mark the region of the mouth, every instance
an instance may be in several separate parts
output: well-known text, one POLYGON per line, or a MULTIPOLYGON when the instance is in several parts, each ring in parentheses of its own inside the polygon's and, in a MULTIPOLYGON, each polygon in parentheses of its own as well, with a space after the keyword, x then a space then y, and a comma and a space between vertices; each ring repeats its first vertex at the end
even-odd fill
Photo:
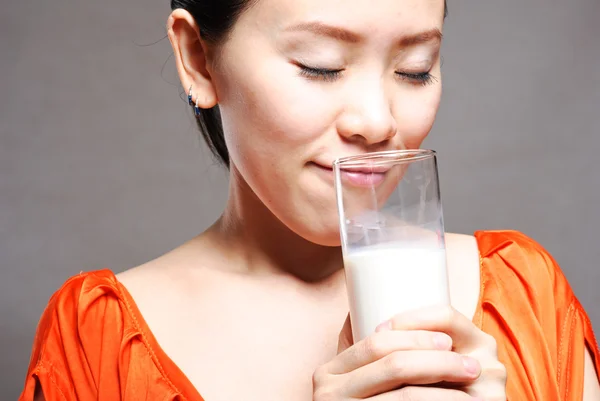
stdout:
MULTIPOLYGON (((362 187, 371 187, 379 185, 384 181, 386 174, 390 168, 387 166, 365 166, 363 165, 359 167, 349 167, 341 169, 341 177, 343 181, 353 186, 362 187)), ((331 181, 334 177, 333 167, 317 162, 311 162, 310 164, 317 168, 321 174, 326 174, 331 181)))

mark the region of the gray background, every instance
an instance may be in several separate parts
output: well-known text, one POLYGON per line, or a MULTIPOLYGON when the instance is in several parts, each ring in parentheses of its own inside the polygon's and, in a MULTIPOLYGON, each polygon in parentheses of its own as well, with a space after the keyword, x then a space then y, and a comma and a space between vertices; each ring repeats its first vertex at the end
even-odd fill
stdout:
MULTIPOLYGON (((0 378, 1 399, 15 399, 22 386, 36 323, 49 297, 67 277, 81 271, 109 267, 117 272, 155 257, 200 232, 219 215, 226 196, 226 174, 212 162, 197 137, 189 110, 182 100, 167 39, 150 46, 139 46, 162 39, 169 9, 167 0, 39 1, 3 1, 0 17, 0 378)), ((600 0, 574 0, 558 2, 488 1, 451 0, 444 49, 445 93, 439 117, 427 146, 439 150, 443 196, 448 230, 469 233, 476 229, 515 228, 539 240, 558 260, 593 321, 600 330, 599 260, 600 192, 596 157, 600 148, 600 23, 600 0)))

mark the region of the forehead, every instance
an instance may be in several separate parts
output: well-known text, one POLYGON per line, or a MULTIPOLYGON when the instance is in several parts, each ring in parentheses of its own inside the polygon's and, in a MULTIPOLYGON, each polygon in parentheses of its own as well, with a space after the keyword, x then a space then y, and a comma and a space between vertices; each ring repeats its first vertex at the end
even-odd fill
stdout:
POLYGON ((437 28, 442 31, 444 8, 444 0, 258 0, 247 12, 242 18, 252 21, 255 27, 272 30, 283 29, 291 25, 316 21, 357 31, 362 33, 375 35, 388 33, 399 34, 415 32, 437 28))

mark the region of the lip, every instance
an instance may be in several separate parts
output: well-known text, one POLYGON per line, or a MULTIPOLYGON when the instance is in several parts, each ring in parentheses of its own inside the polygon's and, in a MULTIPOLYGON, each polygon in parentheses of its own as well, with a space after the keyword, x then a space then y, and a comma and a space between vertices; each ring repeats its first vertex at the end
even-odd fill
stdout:
POLYGON ((386 176, 387 170, 380 172, 376 172, 372 170, 367 171, 361 170, 340 170, 342 180, 347 182, 352 185, 358 187, 364 187, 364 188, 377 186, 383 182, 386 176))
MULTIPOLYGON (((371 187, 376 186, 382 183, 386 177, 386 173, 390 170, 390 166, 362 166, 356 167, 345 168, 340 171, 342 180, 353 186, 360 187, 371 187)), ((328 167, 324 164, 317 162, 310 162, 323 173, 327 174, 329 180, 333 180, 334 176, 333 171, 333 167, 328 167)))
POLYGON ((327 167, 326 165, 316 162, 310 162, 309 165, 313 167, 318 171, 316 172, 323 177, 329 182, 333 182, 334 180, 333 168, 331 166, 327 167))
POLYGON ((370 166, 350 167, 344 167, 340 170, 351 173, 372 174, 385 174, 390 170, 391 166, 375 165, 370 166))

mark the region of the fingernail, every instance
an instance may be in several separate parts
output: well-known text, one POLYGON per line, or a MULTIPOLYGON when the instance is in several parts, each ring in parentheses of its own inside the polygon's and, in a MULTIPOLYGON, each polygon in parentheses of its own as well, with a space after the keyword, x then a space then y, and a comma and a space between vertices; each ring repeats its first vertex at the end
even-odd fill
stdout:
POLYGON ((376 327, 375 331, 378 332, 384 331, 388 331, 392 329, 392 324, 391 320, 389 320, 382 323, 376 327))
POLYGON ((441 333, 438 333, 434 335, 433 340, 434 345, 437 349, 442 350, 446 350, 450 349, 452 345, 452 341, 450 337, 446 335, 441 333))
POLYGON ((464 367, 467 372, 468 373, 474 376, 478 376, 480 372, 480 367, 478 361, 472 358, 465 356, 464 355, 462 359, 464 367))

